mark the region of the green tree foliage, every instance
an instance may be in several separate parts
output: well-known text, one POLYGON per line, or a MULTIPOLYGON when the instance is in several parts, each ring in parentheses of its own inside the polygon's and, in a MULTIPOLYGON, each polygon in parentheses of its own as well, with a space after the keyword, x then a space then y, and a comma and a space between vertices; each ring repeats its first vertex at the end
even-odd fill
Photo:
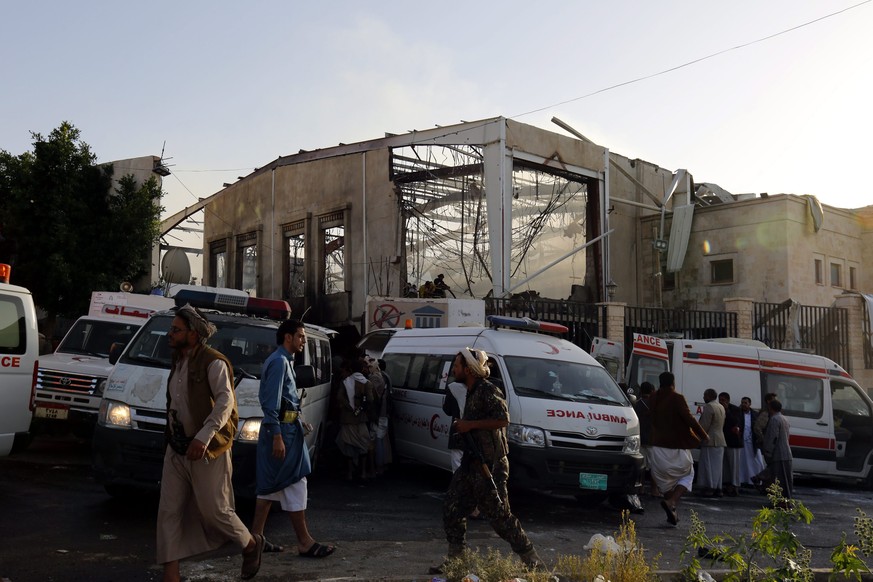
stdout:
POLYGON ((16 156, 0 149, 0 236, 0 261, 13 264, 13 282, 31 289, 37 304, 48 312, 51 321, 58 315, 76 316, 86 312, 92 290, 116 290, 121 281, 134 280, 148 273, 150 252, 160 233, 161 191, 154 177, 144 184, 137 185, 132 176, 122 176, 115 191, 111 191, 113 170, 111 164, 97 165, 89 146, 80 139, 80 131, 68 122, 64 122, 46 137, 32 132, 33 151, 16 156))

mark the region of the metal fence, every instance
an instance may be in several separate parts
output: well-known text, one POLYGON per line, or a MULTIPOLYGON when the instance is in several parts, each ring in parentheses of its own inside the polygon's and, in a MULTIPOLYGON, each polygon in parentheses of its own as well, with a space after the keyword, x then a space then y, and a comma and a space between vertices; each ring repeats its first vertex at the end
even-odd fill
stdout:
POLYGON ((688 339, 706 339, 730 337, 737 337, 738 330, 736 313, 724 312, 627 306, 625 310, 625 333, 624 344, 626 357, 629 357, 633 347, 633 333, 688 339))
POLYGON ((864 365, 865 369, 873 369, 873 335, 871 335, 870 311, 870 304, 865 301, 864 303, 863 328, 864 350, 863 348, 864 358, 864 365))
POLYGON ((485 305, 486 315, 496 315, 518 317, 527 317, 532 319, 565 325, 569 330, 567 339, 589 353, 594 336, 606 336, 606 306, 565 300, 522 299, 515 297, 513 298, 486 298, 485 305))
MULTIPOLYGON (((850 369, 849 346, 848 312, 845 308, 805 306, 789 300, 780 304, 770 303, 755 303, 753 313, 753 338, 763 342, 772 348, 812 353, 824 356, 836 362, 845 369, 850 369)), ((865 352, 865 364, 868 357, 865 352)))

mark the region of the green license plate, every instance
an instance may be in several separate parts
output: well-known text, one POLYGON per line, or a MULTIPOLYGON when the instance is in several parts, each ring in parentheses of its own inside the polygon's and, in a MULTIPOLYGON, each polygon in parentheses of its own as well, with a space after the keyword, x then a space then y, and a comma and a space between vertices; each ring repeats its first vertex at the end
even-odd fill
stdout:
POLYGON ((601 490, 605 491, 607 488, 607 475, 603 474, 587 473, 579 473, 579 482, 580 488, 584 489, 601 490))

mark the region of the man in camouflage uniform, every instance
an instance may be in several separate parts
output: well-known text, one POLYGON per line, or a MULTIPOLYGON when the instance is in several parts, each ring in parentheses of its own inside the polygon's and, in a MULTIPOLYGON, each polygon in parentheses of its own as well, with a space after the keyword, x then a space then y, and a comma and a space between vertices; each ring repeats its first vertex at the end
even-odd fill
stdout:
POLYGON ((497 534, 508 542, 526 565, 536 567, 542 564, 532 543, 511 511, 507 491, 507 482, 509 470, 506 428, 509 423, 509 415, 506 401, 498 388, 488 381, 489 371, 486 353, 465 347, 454 359, 452 371, 455 380, 467 386, 467 398, 462 417, 454 422, 454 428, 460 436, 458 446, 464 450, 460 468, 454 473, 444 502, 443 523, 449 545, 448 558, 456 557, 464 551, 468 516, 476 507, 486 517, 497 534), (487 476, 479 459, 483 459, 493 478, 487 476))

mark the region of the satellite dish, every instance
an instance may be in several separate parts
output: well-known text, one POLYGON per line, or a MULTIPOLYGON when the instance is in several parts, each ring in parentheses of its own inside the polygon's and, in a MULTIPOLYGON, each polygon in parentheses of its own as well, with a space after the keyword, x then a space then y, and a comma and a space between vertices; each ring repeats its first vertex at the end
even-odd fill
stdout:
POLYGON ((161 273, 163 281, 167 283, 189 284, 191 275, 191 267, 186 253, 182 249, 174 248, 166 252, 163 257, 161 264, 161 273))
POLYGON ((122 292, 129 293, 133 290, 133 285, 131 282, 125 281, 120 284, 120 289, 122 292))

